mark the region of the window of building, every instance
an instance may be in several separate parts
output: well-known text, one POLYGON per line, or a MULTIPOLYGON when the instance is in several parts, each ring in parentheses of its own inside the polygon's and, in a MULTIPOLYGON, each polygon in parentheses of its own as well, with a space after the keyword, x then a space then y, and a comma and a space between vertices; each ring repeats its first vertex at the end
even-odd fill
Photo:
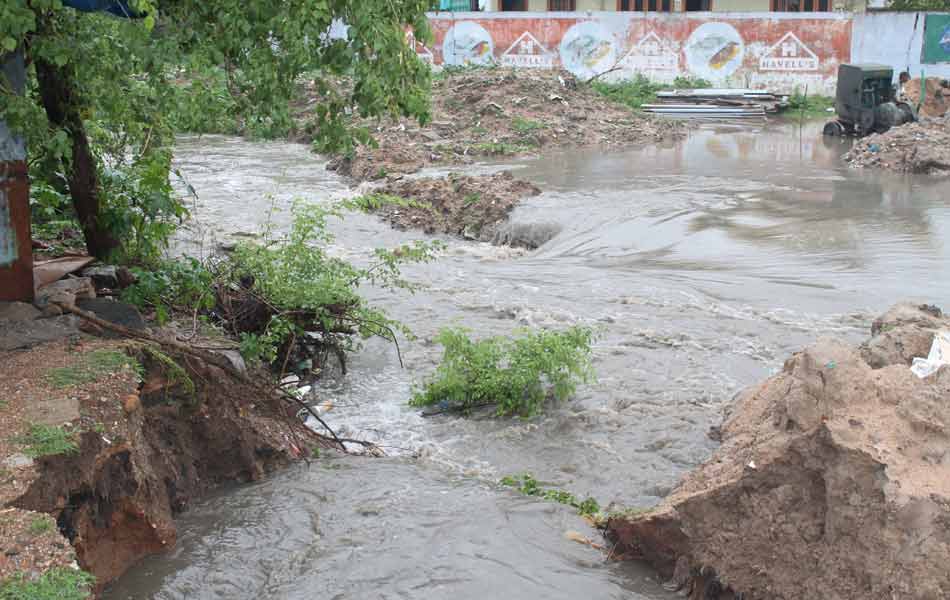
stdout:
POLYGON ((672 12, 673 0, 618 0, 618 11, 647 12, 672 12))
POLYGON ((772 0, 772 12, 828 12, 832 10, 831 0, 772 0))
POLYGON ((712 7, 712 0, 684 0, 684 11, 711 11, 712 7))
POLYGON ((576 4, 575 0, 548 0, 548 11, 564 11, 568 12, 576 10, 576 4))
POLYGON ((527 0, 500 0, 500 11, 527 11, 527 0))

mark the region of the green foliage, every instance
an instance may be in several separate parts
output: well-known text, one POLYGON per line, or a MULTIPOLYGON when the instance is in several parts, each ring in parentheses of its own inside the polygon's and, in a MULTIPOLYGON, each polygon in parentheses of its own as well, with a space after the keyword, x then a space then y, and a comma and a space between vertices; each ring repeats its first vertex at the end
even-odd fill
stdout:
POLYGON ((380 310, 369 305, 358 292, 358 286, 367 283, 394 289, 414 290, 414 286, 400 276, 400 264, 431 261, 442 244, 417 241, 392 250, 374 249, 374 264, 362 268, 330 255, 323 249, 334 239, 327 228, 328 218, 340 216, 340 207, 327 207, 297 203, 294 208, 294 221, 288 238, 279 240, 266 233, 262 244, 239 244, 225 268, 225 279, 238 282, 244 274, 254 274, 253 291, 276 311, 262 333, 243 333, 241 349, 246 358, 274 362, 281 348, 292 339, 302 339, 306 331, 318 331, 326 344, 348 351, 354 349, 353 335, 362 338, 375 336, 391 339, 393 329, 404 329, 380 310))
MULTIPOLYGON (((362 117, 407 116, 426 122, 429 118, 430 70, 406 43, 406 30, 412 30, 419 42, 428 43, 431 37, 425 16, 428 0, 302 0, 295 2, 273 2, 269 0, 133 0, 131 4, 149 15, 141 20, 119 19, 103 13, 80 13, 55 0, 7 0, 0 4, 0 48, 26 47, 28 68, 27 93, 20 98, 0 84, 0 118, 26 137, 33 182, 64 194, 62 173, 70 171, 72 144, 71 133, 50 123, 40 99, 35 66, 39 62, 55 65, 72 81, 69 95, 88 133, 102 183, 100 216, 123 244, 123 260, 145 263, 154 260, 185 211, 167 183, 170 151, 175 131, 228 132, 238 131, 271 137, 286 134, 292 126, 290 103, 302 75, 310 76, 318 97, 312 117, 317 145, 325 151, 352 152, 355 145, 372 143, 367 129, 353 125, 352 114, 362 117), (347 40, 328 36, 334 22, 347 23, 347 40), (343 74, 353 83, 342 89, 333 83, 343 74)), ((39 201, 38 212, 50 206, 49 195, 39 201)))
POLYGON ((823 116, 828 114, 828 108, 834 107, 834 98, 821 95, 810 95, 806 96, 797 88, 794 93, 788 97, 788 109, 793 115, 803 113, 807 116, 823 116))
POLYGON ((439 406, 444 409, 466 412, 476 407, 494 405, 497 415, 533 416, 539 412, 545 399, 550 396, 557 401, 563 401, 574 393, 579 382, 588 382, 592 377, 590 354, 593 334, 590 329, 578 326, 560 332, 544 331, 525 331, 517 338, 493 337, 474 342, 463 329, 443 329, 435 340, 444 346, 443 358, 434 376, 421 390, 417 390, 409 403, 414 406, 439 406))
POLYGON ((213 274, 202 262, 192 257, 181 257, 176 259, 160 261, 154 269, 132 269, 137 277, 136 283, 123 290, 121 299, 144 309, 154 309, 158 323, 165 324, 174 310, 205 310, 213 308, 215 300, 213 290, 213 274))
POLYGON ((29 533, 35 536, 41 535, 50 531, 53 529, 53 521, 49 516, 45 515, 33 519, 30 523, 29 528, 29 533))
POLYGON ((81 354, 73 365, 65 367, 59 367, 51 369, 46 376, 48 382, 54 387, 61 388, 95 382, 104 376, 125 369, 131 369, 141 378, 140 365, 132 358, 122 351, 101 349, 81 354))
POLYGON ((594 81, 592 85, 594 90, 612 100, 638 110, 644 104, 649 104, 656 100, 657 92, 668 89, 688 89, 707 88, 711 85, 709 81, 699 78, 693 78, 680 76, 674 79, 673 84, 666 84, 655 82, 638 73, 635 77, 621 82, 611 83, 600 81, 594 81))
POLYGON ((157 362, 169 383, 173 385, 181 385, 185 392, 190 396, 194 397, 196 390, 194 382, 182 366, 172 358, 154 346, 148 345, 142 345, 142 350, 148 357, 157 362))
POLYGON ((79 448, 75 440, 75 433, 70 431, 63 427, 58 427, 39 424, 31 424, 26 434, 15 439, 15 441, 25 446, 25 454, 33 458, 45 456, 77 453, 79 448))
POLYGON ((516 132, 522 135, 526 135, 538 130, 542 129, 546 126, 541 122, 532 120, 517 116, 512 120, 512 129, 516 132))
POLYGON ((543 488, 537 480, 529 473, 505 477, 499 482, 503 485, 515 488, 525 495, 539 497, 551 501, 570 506, 576 509, 580 515, 594 517, 600 513, 600 505, 592 496, 581 500, 570 492, 554 488, 543 488))
POLYGON ((35 579, 29 579, 21 574, 0 582, 0 600, 85 600, 92 597, 92 587, 95 582, 95 578, 87 572, 60 567, 47 571, 35 579))
POLYGON ((950 0, 891 0, 885 10, 912 12, 921 11, 933 11, 946 12, 950 11, 950 0))
POLYGON ((473 192, 466 195, 463 200, 463 205, 466 209, 478 203, 481 199, 480 194, 473 192))

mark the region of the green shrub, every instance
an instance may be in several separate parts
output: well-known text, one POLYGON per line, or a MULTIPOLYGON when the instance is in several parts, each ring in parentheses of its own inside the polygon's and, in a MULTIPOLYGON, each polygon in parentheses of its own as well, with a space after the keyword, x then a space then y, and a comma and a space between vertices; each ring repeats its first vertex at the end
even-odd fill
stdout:
POLYGON ((33 535, 41 535, 53 529, 53 521, 48 515, 44 515, 31 520, 29 527, 29 532, 33 535))
POLYGON ((791 113, 798 114, 803 113, 808 116, 817 116, 824 115, 828 112, 827 109, 834 107, 834 98, 826 96, 814 94, 807 96, 798 89, 788 98, 788 108, 791 113))
POLYGON ((95 582, 95 578, 86 572, 63 568, 56 568, 42 574, 38 578, 31 580, 21 575, 14 576, 0 583, 0 600, 86 600, 92 596, 92 587, 95 582))
POLYGON ((165 324, 173 310, 211 309, 214 305, 213 275, 204 263, 192 257, 182 257, 175 259, 162 261, 153 269, 132 269, 137 277, 136 283, 123 290, 122 299, 141 308, 155 309, 159 324, 165 324))
POLYGON ((499 482, 503 485, 515 488, 525 495, 538 497, 573 507, 582 515, 594 517, 600 513, 599 503, 592 496, 580 500, 570 492, 554 488, 543 488, 535 478, 529 473, 505 477, 499 482))
POLYGON ((594 90, 612 100, 638 110, 642 105, 651 103, 655 101, 657 92, 669 89, 690 89, 707 88, 711 86, 709 81, 699 78, 684 77, 682 76, 675 78, 672 84, 656 83, 639 73, 634 77, 628 80, 613 83, 601 81, 595 81, 592 85, 594 90))
POLYGON ((496 406, 496 414, 530 416, 539 412, 545 399, 551 396, 557 401, 563 401, 575 392, 577 383, 591 380, 590 347, 593 335, 589 328, 573 327, 564 331, 525 331, 517 338, 493 337, 474 342, 463 329, 443 329, 435 340, 444 346, 443 358, 434 376, 421 390, 417 390, 410 402, 414 406, 439 406, 443 409, 465 412, 480 406, 496 406))
POLYGON ((522 135, 526 135, 533 132, 545 128, 544 124, 538 121, 527 119, 516 115, 512 122, 512 129, 516 132, 522 135))
POLYGON ((222 266, 221 278, 225 281, 239 281, 245 275, 253 275, 253 293, 263 299, 273 314, 262 331, 242 333, 241 352, 250 360, 259 359, 269 363, 276 360, 278 352, 292 339, 303 340, 306 332, 318 332, 324 345, 336 349, 338 354, 354 349, 358 339, 376 336, 393 340, 393 329, 407 332, 403 326, 369 304, 358 292, 359 285, 368 283, 392 289, 414 290, 415 286, 401 277, 400 266, 405 263, 431 261, 443 243, 415 241, 392 250, 378 248, 374 250, 374 262, 366 267, 359 267, 328 254, 324 248, 334 239, 327 226, 328 218, 340 216, 339 207, 330 208, 299 203, 294 206, 294 221, 288 238, 279 240, 266 233, 261 244, 242 244, 237 247, 230 260, 222 266))

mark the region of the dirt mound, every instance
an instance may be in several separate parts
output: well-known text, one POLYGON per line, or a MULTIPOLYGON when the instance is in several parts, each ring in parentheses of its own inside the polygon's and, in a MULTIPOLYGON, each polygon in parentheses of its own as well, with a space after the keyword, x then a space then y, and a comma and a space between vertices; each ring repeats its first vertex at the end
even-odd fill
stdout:
POLYGON ((938 118, 923 118, 918 122, 896 127, 882 134, 873 134, 856 142, 850 151, 843 158, 854 168, 865 168, 870 167, 917 174, 944 175, 950 174, 950 115, 938 118))
POLYGON ((458 164, 472 161, 473 157, 532 154, 548 148, 598 145, 615 146, 640 145, 685 134, 687 124, 633 113, 629 108, 606 99, 587 86, 580 84, 568 73, 515 71, 502 69, 477 69, 455 74, 448 72, 436 77, 432 88, 432 121, 425 129, 408 120, 382 126, 367 122, 379 144, 379 148, 360 147, 352 158, 331 160, 330 168, 360 180, 380 179, 395 173, 412 173, 429 164, 458 164))
POLYGON ((646 513, 613 516, 608 523, 608 533, 620 543, 621 550, 638 552, 693 598, 737 598, 770 600, 884 598, 933 599, 950 597, 950 459, 950 366, 922 380, 908 369, 907 358, 936 327, 950 327, 950 321, 931 308, 900 305, 875 322, 873 338, 861 350, 836 339, 823 339, 788 360, 782 372, 741 393, 721 429, 722 445, 710 460, 686 476, 658 507, 646 513), (876 369, 865 361, 866 348, 902 346, 903 351, 874 353, 876 369))
POLYGON ((541 191, 530 183, 514 178, 508 171, 492 175, 470 176, 451 174, 444 178, 422 178, 404 179, 387 184, 378 190, 382 194, 402 198, 405 202, 397 204, 384 204, 374 208, 375 212, 397 229, 420 229, 427 233, 445 233, 475 240, 492 241, 499 225, 507 219, 509 213, 523 197, 537 195, 541 191))
POLYGON ((919 78, 908 81, 902 88, 908 102, 916 108, 919 104, 918 112, 920 116, 933 117, 940 117, 945 115, 950 107, 950 86, 945 86, 946 80, 931 77, 925 79, 926 83, 923 87, 919 78), (924 90, 924 103, 920 103, 922 86, 924 90))

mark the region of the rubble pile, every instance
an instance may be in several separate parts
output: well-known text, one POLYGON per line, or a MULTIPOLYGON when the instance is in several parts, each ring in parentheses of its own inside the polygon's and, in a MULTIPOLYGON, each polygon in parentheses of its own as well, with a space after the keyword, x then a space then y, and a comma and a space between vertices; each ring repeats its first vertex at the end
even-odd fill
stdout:
POLYGON ((852 168, 877 168, 907 173, 936 175, 940 176, 950 174, 950 114, 942 117, 924 117, 918 122, 893 128, 882 134, 872 134, 855 142, 851 150, 843 156, 845 160, 852 168))

